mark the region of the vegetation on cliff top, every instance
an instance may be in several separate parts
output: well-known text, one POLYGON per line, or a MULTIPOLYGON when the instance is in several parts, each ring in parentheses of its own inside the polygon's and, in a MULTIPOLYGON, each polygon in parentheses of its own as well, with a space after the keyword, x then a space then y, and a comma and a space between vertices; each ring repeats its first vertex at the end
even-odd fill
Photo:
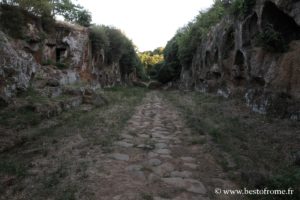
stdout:
MULTIPOLYGON (((0 26, 1 30, 5 32, 13 38, 17 38, 26 39, 24 35, 28 20, 32 18, 40 19, 43 30, 48 33, 55 31, 55 16, 63 16, 65 20, 74 23, 87 27, 91 26, 91 16, 89 12, 80 5, 76 5, 70 0, 43 0, 39 1, 31 0, 0 0, 0 10, 1 8, 0 17, 1 17, 0 26)), ((103 54, 99 51, 104 51, 105 64, 111 64, 119 61, 122 76, 127 74, 127 75, 136 70, 141 79, 146 79, 144 69, 136 52, 136 49, 133 43, 117 28, 99 25, 93 25, 90 29, 90 38, 92 45, 93 54, 103 54)))
POLYGON ((65 20, 82 25, 83 26, 90 26, 90 24, 92 20, 90 12, 82 7, 82 6, 74 4, 71 0, 38 0, 40 1, 34 0, 0 0, 0 5, 5 5, 14 6, 26 11, 36 16, 42 17, 43 18, 47 18, 54 19, 55 16, 63 16, 65 20))
POLYGON ((201 42, 207 35, 207 34, 212 27, 221 21, 222 18, 226 15, 232 15, 236 17, 243 17, 249 13, 255 4, 255 0, 214 0, 214 3, 212 7, 206 11, 202 11, 190 22, 185 26, 179 29, 172 39, 168 42, 164 51, 165 62, 161 64, 157 78, 162 82, 166 82, 178 79, 182 68, 190 68, 192 61, 193 57, 197 50, 197 48, 201 42))
POLYGON ((104 63, 108 65, 119 61, 121 73, 123 75, 128 75, 136 70, 138 75, 141 79, 145 79, 145 74, 142 65, 138 56, 134 45, 131 40, 126 37, 118 28, 101 25, 95 25, 91 27, 90 35, 90 39, 92 44, 92 50, 93 54, 101 54, 101 50, 104 55, 104 63))

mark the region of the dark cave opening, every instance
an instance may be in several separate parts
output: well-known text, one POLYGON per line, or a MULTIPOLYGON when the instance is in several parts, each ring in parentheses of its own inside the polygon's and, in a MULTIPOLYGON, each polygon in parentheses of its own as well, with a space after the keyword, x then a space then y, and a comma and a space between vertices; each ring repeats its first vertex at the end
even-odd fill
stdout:
POLYGON ((66 48, 56 48, 56 62, 60 63, 63 62, 65 51, 66 53, 66 48))
POLYGON ((239 49, 236 53, 234 65, 238 66, 239 71, 244 71, 244 62, 245 64, 244 59, 245 61, 244 57, 243 53, 242 53, 239 49))
POLYGON ((205 66, 207 67, 211 66, 212 62, 211 61, 211 53, 208 51, 206 51, 205 56, 205 66))
POLYGON ((214 62, 217 63, 218 63, 219 53, 218 49, 216 47, 214 55, 214 62))
POLYGON ((279 32, 287 44, 293 40, 297 40, 300 39, 300 28, 297 24, 294 19, 282 11, 272 2, 269 1, 265 3, 262 15, 262 26, 263 28, 271 24, 275 31, 279 32))
POLYGON ((245 58, 243 54, 239 49, 236 53, 235 59, 232 71, 232 75, 234 80, 235 85, 239 85, 238 86, 243 84, 245 80, 245 58))
POLYGON ((259 87, 261 87, 265 85, 265 80, 261 77, 253 77, 251 80, 251 85, 259 87))

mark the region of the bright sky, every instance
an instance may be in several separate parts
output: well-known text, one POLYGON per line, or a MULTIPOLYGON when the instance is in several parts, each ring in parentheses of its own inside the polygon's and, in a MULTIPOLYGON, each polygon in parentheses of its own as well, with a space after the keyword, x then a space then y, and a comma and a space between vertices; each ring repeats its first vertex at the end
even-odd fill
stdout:
POLYGON ((176 33, 177 29, 183 26, 193 19, 198 14, 200 10, 204 10, 211 6, 214 0, 77 0, 78 3, 87 9, 92 13, 93 23, 107 25, 111 25, 120 29, 130 38, 140 51, 153 50, 158 47, 162 47, 166 45, 167 41, 176 33))

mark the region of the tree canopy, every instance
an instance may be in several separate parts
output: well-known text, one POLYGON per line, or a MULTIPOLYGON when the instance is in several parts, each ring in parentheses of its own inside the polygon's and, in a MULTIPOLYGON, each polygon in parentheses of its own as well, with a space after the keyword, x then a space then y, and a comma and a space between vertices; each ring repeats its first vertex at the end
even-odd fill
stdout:
POLYGON ((74 4, 71 0, 0 0, 0 3, 15 6, 17 6, 24 10, 25 10, 35 15, 43 17, 44 16, 51 16, 53 17, 57 15, 64 16, 65 20, 82 25, 83 26, 90 26, 92 19, 90 12, 82 7, 82 6, 74 4))
POLYGON ((152 70, 155 65, 164 61, 163 50, 163 49, 161 46, 153 51, 147 51, 138 53, 138 55, 148 74, 152 70))

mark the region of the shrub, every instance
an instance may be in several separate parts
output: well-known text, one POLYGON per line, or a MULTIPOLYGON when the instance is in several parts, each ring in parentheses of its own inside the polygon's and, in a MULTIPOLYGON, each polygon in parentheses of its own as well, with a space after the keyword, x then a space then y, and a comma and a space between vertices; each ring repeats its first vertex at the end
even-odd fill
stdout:
POLYGON ((163 63, 158 72, 157 76, 157 80, 161 82, 162 83, 166 83, 174 80, 179 79, 181 70, 181 66, 179 70, 178 67, 177 63, 173 63, 175 62, 171 63, 163 63))
POLYGON ((1 5, 0 3, 1 8, 0 25, 2 30, 9 35, 14 38, 23 38, 24 36, 24 30, 25 24, 24 17, 23 13, 21 9, 17 7, 8 5, 1 5))
POLYGON ((243 17, 249 14, 254 6, 256 2, 255 0, 233 0, 230 7, 229 12, 235 16, 242 17, 243 17))
POLYGON ((47 60, 42 61, 42 65, 54 65, 55 64, 51 59, 47 59, 47 60))
POLYGON ((287 200, 300 199, 299 186, 300 188, 300 169, 298 168, 290 168, 290 169, 284 172, 279 174, 272 177, 268 180, 266 182, 263 186, 266 187, 271 190, 291 189, 295 190, 294 191, 293 195, 283 195, 285 196, 277 195, 268 195, 261 199, 267 200, 271 200, 282 199, 287 200))
POLYGON ((287 45, 283 37, 280 32, 276 31, 271 24, 267 24, 264 29, 257 37, 257 42, 256 42, 258 46, 261 46, 268 51, 275 52, 282 52, 286 50, 287 49, 287 45))
POLYGON ((186 68, 190 68, 193 58, 198 46, 201 42, 206 36, 211 27, 217 24, 222 18, 226 13, 226 8, 225 3, 221 0, 215 0, 213 6, 209 10, 205 12, 201 12, 194 20, 184 27, 179 29, 174 37, 168 42, 164 52, 165 59, 166 61, 164 65, 161 69, 159 73, 160 80, 164 82, 167 80, 173 80, 179 77, 182 67, 186 68))
POLYGON ((56 68, 57 67, 60 69, 67 69, 68 67, 65 63, 57 62, 56 64, 56 68))
POLYGON ((90 30, 90 38, 92 46, 92 52, 93 56, 97 56, 101 51, 104 51, 105 57, 105 64, 111 64, 115 62, 119 62, 121 74, 124 78, 124 75, 132 73, 136 69, 140 77, 146 78, 145 73, 144 75, 144 70, 141 70, 141 63, 138 57, 134 46, 131 40, 128 39, 120 30, 113 27, 94 25, 90 30))
POLYGON ((153 51, 149 51, 141 52, 138 54, 140 60, 146 70, 147 74, 148 74, 153 71, 152 69, 159 63, 163 62, 164 60, 163 52, 163 48, 158 48, 153 51))
POLYGON ((103 26, 94 25, 90 30, 90 35, 89 35, 92 46, 92 50, 93 54, 97 54, 102 49, 107 51, 109 44, 109 39, 106 33, 106 29, 109 27, 103 26))
POLYGON ((54 20, 53 16, 49 15, 43 15, 41 18, 41 22, 43 30, 47 33, 54 33, 55 31, 55 18, 54 20))

